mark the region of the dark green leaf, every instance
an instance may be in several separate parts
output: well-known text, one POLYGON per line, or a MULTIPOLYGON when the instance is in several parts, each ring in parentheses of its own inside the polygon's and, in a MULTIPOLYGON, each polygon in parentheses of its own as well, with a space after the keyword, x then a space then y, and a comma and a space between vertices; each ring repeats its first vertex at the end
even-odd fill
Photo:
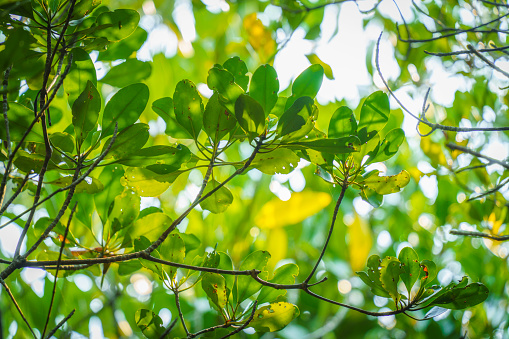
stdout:
POLYGON ((88 81, 84 90, 72 105, 72 122, 74 127, 76 139, 80 145, 91 130, 92 131, 96 126, 101 108, 101 98, 99 93, 92 82, 88 81))
POLYGON ((54 146, 65 152, 70 153, 74 150, 74 140, 73 136, 67 133, 63 133, 57 132, 56 133, 52 133, 49 137, 50 140, 53 146, 54 146))
POLYGON ((123 228, 129 225, 138 217, 140 210, 140 197, 134 192, 130 190, 125 190, 123 193, 115 197, 114 202, 111 208, 108 218, 112 221, 112 225, 119 225, 112 228, 114 233, 123 228))
MULTIPOLYGON (((120 132, 116 138, 115 141, 110 150, 104 159, 108 159, 113 158, 117 160, 125 157, 139 150, 144 146, 147 141, 149 137, 149 126, 146 124, 139 123, 129 126, 120 132)), ((105 141, 105 143, 102 152, 104 153, 110 142, 111 137, 105 141)))
POLYGON ((358 126, 358 136, 363 144, 375 136, 378 132, 382 130, 389 118, 390 112, 389 100, 387 95, 383 91, 378 91, 367 97, 361 108, 359 125, 358 126))
POLYGON ((358 151, 360 145, 359 138, 352 136, 348 137, 345 137, 333 139, 319 139, 308 141, 300 141, 290 142, 282 144, 285 147, 293 149, 298 149, 302 150, 311 149, 320 152, 335 154, 343 154, 350 153, 358 151))
POLYGON ((343 137, 357 134, 357 123, 353 112, 349 107, 343 106, 337 109, 333 114, 330 121, 328 131, 328 138, 339 138, 343 137))
POLYGON ((387 160, 397 153, 398 149, 405 139, 405 135, 403 129, 397 128, 399 129, 394 129, 390 131, 380 145, 380 148, 376 157, 376 160, 380 162, 387 160))
POLYGON ((324 71, 323 67, 317 64, 310 66, 299 75, 294 81, 292 85, 292 96, 288 100, 286 104, 286 109, 288 109, 298 98, 306 96, 312 98, 316 96, 320 88, 323 81, 324 71))
POLYGON ((245 91, 247 91, 248 81, 249 83, 249 78, 246 74, 248 71, 246 64, 237 56, 236 56, 227 60, 223 65, 224 69, 228 70, 234 77, 236 85, 237 84, 245 91))
MULTIPOLYGON (((76 186, 75 191, 76 194, 84 192, 88 194, 94 194, 100 192, 104 189, 104 185, 97 179, 90 176, 86 178, 76 186)), ((68 177, 63 177, 47 183, 50 184, 55 185, 59 187, 66 187, 70 185, 73 181, 73 176, 66 176, 68 177)))
POLYGON ((152 170, 158 174, 165 174, 173 172, 179 169, 183 163, 190 159, 191 153, 187 147, 180 145, 176 147, 161 145, 144 148, 139 150, 126 156, 116 162, 124 165, 134 167, 143 167, 152 170))
POLYGON ((239 96, 235 104, 235 116, 239 124, 249 137, 250 141, 264 133, 265 129, 265 117, 263 109, 259 103, 255 100, 247 95, 244 94, 239 96))
POLYGON ((70 107, 73 107, 74 102, 85 89, 89 80, 95 87, 97 84, 97 79, 95 67, 88 53, 80 48, 73 48, 70 53, 72 57, 72 62, 70 70, 64 80, 64 87, 70 107))
POLYGON ((136 122, 145 108, 149 97, 149 90, 146 84, 137 83, 139 84, 130 85, 118 91, 108 102, 104 110, 102 121, 102 132, 101 139, 112 134, 113 134, 116 122, 118 125, 118 131, 120 131, 136 122))
POLYGON ((173 99, 174 101, 174 112, 176 120, 188 133, 193 139, 197 139, 203 124, 203 114, 204 110, 202 100, 193 82, 186 80, 182 80, 177 85, 175 90, 173 99))
POLYGON ((286 136, 284 140, 297 140, 308 134, 314 128, 314 123, 318 117, 318 109, 314 104, 314 100, 309 97, 301 97, 296 100, 292 106, 285 111, 279 120, 277 130, 277 136, 280 137, 286 136))
POLYGON ((109 46, 107 50, 99 52, 98 61, 112 61, 122 59, 128 59, 132 54, 140 49, 143 44, 147 39, 148 34, 143 28, 137 27, 133 34, 126 38, 109 46))
POLYGON ((99 180, 107 184, 104 188, 100 193, 94 195, 94 199, 96 210, 104 225, 106 221, 110 207, 113 202, 115 197, 123 191, 124 187, 121 185, 120 180, 124 175, 124 171, 120 165, 111 165, 104 167, 99 177, 99 180))
POLYGON ((488 296, 489 292, 488 288, 481 283, 476 282, 465 286, 461 286, 460 288, 460 284, 448 290, 433 301, 429 306, 439 306, 443 308, 450 309, 462 309, 474 306, 486 300, 488 296))
MULTIPOLYGON (((178 233, 173 232, 168 236, 158 248, 161 259, 176 263, 183 263, 185 258, 185 244, 184 242, 178 233)), ((170 278, 170 279, 174 279, 177 272, 177 268, 170 266, 166 265, 164 268, 170 278)))
POLYGON ((401 297, 398 291, 398 284, 400 275, 403 271, 401 264, 397 258, 393 257, 387 257, 382 260, 380 272, 380 279, 382 287, 388 292, 397 306, 401 297))
POLYGON ((140 17, 137 11, 129 9, 118 9, 112 12, 106 12, 102 13, 97 17, 96 22, 97 26, 106 25, 103 29, 98 30, 94 32, 94 36, 106 38, 110 41, 118 41, 127 37, 133 33, 137 27, 140 17))
MULTIPOLYGON (((34 114, 33 110, 14 102, 9 102, 7 115, 9 120, 9 129, 11 142, 20 141, 26 131, 34 119, 34 114)), ((41 143, 44 142, 42 134, 42 128, 40 123, 36 123, 25 139, 25 141, 37 142, 41 143)), ((2 124, 0 130, 0 139, 6 140, 5 125, 2 117, 2 124)))
POLYGON ((398 256, 398 258, 401 264, 403 271, 400 276, 406 287, 408 292, 409 297, 413 286, 419 277, 420 269, 420 264, 417 253, 410 247, 403 248, 398 256))
POLYGON ((233 115, 219 103, 218 98, 218 94, 214 93, 206 105, 203 117, 203 129, 212 140, 216 143, 227 134, 235 128, 237 121, 233 115))
POLYGON ((220 103, 227 108, 230 113, 235 113, 235 103, 237 99, 244 91, 241 87, 234 82, 234 76, 229 72, 225 70, 215 67, 209 70, 207 79, 207 83, 209 88, 219 93, 219 97, 218 98, 220 103))
POLYGON ((259 67, 255 72, 252 77, 249 89, 249 95, 260 103, 266 116, 271 112, 278 99, 279 83, 276 71, 272 66, 267 64, 259 67))

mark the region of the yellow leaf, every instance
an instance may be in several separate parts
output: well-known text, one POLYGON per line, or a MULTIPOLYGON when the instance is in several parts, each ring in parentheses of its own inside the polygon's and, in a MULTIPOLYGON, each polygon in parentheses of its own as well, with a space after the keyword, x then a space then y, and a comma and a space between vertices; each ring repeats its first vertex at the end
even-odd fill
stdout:
POLYGON ((425 154, 431 160, 434 167, 439 164, 443 166, 447 166, 446 159, 441 147, 440 144, 435 143, 428 137, 422 137, 420 145, 422 150, 425 154))
POLYGON ((265 249, 271 254, 271 258, 269 260, 268 266, 272 268, 282 259, 286 258, 288 246, 288 238, 286 230, 282 228, 274 228, 269 231, 267 237, 265 249))
POLYGON ((350 261, 351 266, 353 271, 360 271, 365 267, 367 258, 371 249, 373 241, 371 231, 366 221, 359 217, 359 215, 355 214, 355 218, 353 224, 349 226, 347 233, 349 241, 348 242, 348 246, 350 261))
POLYGON ((263 229, 267 229, 281 227, 296 224, 317 213, 330 204, 331 200, 331 196, 327 193, 321 192, 303 191, 305 192, 293 193, 288 201, 284 202, 277 198, 274 199, 265 204, 255 217, 255 224, 263 229))
POLYGON ((260 56, 263 61, 267 60, 275 52, 276 48, 276 44, 271 35, 270 31, 267 29, 265 27, 259 19, 257 19, 256 13, 248 14, 244 19, 243 26, 246 31, 248 36, 248 40, 250 44, 253 48, 260 56))

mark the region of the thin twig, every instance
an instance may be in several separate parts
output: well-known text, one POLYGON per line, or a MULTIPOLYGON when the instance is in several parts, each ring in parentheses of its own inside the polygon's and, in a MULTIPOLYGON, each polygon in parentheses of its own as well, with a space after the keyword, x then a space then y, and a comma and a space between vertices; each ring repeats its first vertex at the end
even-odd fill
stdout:
POLYGON ((178 320, 178 318, 175 318, 165 331, 163 333, 160 338, 161 339, 163 339, 169 334, 176 324, 178 320))
POLYGON ((379 48, 381 39, 383 32, 379 36, 376 46, 376 52, 375 63, 377 71, 382 81, 390 95, 392 96, 402 109, 415 119, 418 121, 417 127, 417 131, 421 136, 425 136, 429 135, 438 129, 440 130, 454 132, 463 132, 486 131, 508 131, 509 127, 489 127, 485 128, 481 127, 474 127, 470 128, 450 126, 433 123, 426 120, 421 119, 418 115, 412 112, 405 107, 389 86, 381 71, 379 63, 379 56, 380 52, 379 48), (421 122, 431 128, 430 132, 424 135, 418 130, 418 127, 421 122))
POLYGON ((458 145, 451 143, 447 143, 446 146, 447 147, 452 150, 456 150, 461 151, 461 152, 470 154, 476 157, 481 158, 488 160, 489 164, 497 164, 509 170, 509 163, 492 158, 475 151, 463 146, 458 145))
POLYGON ((456 230, 452 230, 448 233, 455 235, 467 236, 472 237, 478 237, 487 238, 496 241, 505 241, 509 240, 509 235, 493 235, 485 233, 479 232, 466 231, 456 230))
POLYGON ((509 73, 508 73, 500 68, 490 61, 470 44, 469 45, 468 43, 467 48, 489 66, 493 69, 499 72, 505 76, 505 77, 509 78, 509 73))
POLYGON ((176 290, 173 290, 175 297, 176 306, 178 311, 179 316, 184 329, 187 336, 189 336, 190 333, 185 323, 184 317, 181 310, 179 298, 179 293, 178 289, 174 289, 176 290))
POLYGON ((56 327, 51 330, 45 338, 46 339, 50 339, 63 324, 64 324, 74 315, 75 311, 75 309, 73 309, 70 313, 69 315, 68 315, 58 323, 56 327))
POLYGON ((335 207, 333 214, 331 223, 327 237, 322 250, 312 270, 304 281, 304 283, 308 283, 313 276, 317 269, 325 253, 333 232, 335 223, 339 210, 341 204, 348 186, 348 173, 345 174, 345 179, 343 182, 341 192, 335 207))
POLYGON ((2 215, 5 211, 12 203, 17 197, 21 192, 24 186, 27 182, 31 173, 27 173, 22 181, 14 193, 5 203, 0 209, 0 215, 2 215))
POLYGON ((24 315, 20 307, 9 288, 3 279, 0 278, 0 283, 5 289, 7 293, 11 299, 18 311, 24 322, 25 322, 29 329, 35 339, 37 339, 37 337, 35 333, 30 325, 28 321, 24 315))
MULTIPOLYGON (((430 55, 442 57, 446 56, 450 56, 466 54, 474 54, 475 52, 471 50, 463 50, 452 52, 447 52, 441 53, 426 51, 425 49, 424 53, 430 55)), ((502 47, 493 48, 481 49, 477 49, 476 51, 480 53, 484 53, 500 51, 500 52, 504 51, 509 48, 509 46, 506 46, 502 47)))
POLYGON ((478 195, 470 198, 466 201, 470 201, 478 199, 490 194, 494 193, 498 191, 507 184, 509 183, 509 178, 507 178, 499 184, 493 188, 478 195))
POLYGON ((71 210, 63 238, 60 248, 56 270, 54 277, 54 283, 51 298, 50 304, 46 321, 42 334, 42 338, 45 335, 50 318, 56 292, 58 274, 59 272, 62 255, 65 245, 66 240, 68 235, 71 222, 77 206, 77 201, 71 210))
MULTIPOLYGON (((9 108, 8 105, 8 99, 7 95, 8 91, 8 80, 11 68, 10 65, 5 71, 2 86, 4 92, 2 96, 2 110, 5 128, 5 142, 7 146, 7 155, 9 159, 12 153, 11 144, 9 121, 7 113, 9 108)), ((5 194, 7 177, 9 176, 9 168, 6 167, 4 173, 2 180, 2 183, 0 187, 0 208, 2 205, 5 194)))
POLYGON ((258 300, 256 300, 253 305, 253 308, 251 313, 249 317, 244 324, 228 334, 222 337, 221 339, 224 339, 234 335, 237 333, 238 333, 248 327, 248 326, 253 319, 255 314, 258 303, 258 300))

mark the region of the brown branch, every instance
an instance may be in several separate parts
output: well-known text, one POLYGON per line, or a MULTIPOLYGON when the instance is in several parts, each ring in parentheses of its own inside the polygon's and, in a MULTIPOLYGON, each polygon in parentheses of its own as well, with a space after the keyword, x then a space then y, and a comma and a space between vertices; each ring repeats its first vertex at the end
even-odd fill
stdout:
MULTIPOLYGON (((393 97, 400 107, 411 116, 418 121, 417 127, 417 131, 420 136, 427 136, 429 135, 438 129, 439 130, 454 132, 463 132, 486 131, 509 131, 509 127, 489 127, 485 128, 481 127, 477 127, 467 128, 451 126, 443 125, 436 123, 432 123, 419 117, 417 114, 415 114, 405 107, 389 86, 381 71, 379 61, 379 56, 380 52, 379 48, 381 39, 383 32, 382 32, 377 40, 376 49, 375 65, 378 73, 389 94, 393 97), (424 135, 420 132, 418 128, 420 123, 424 124, 431 128, 430 132, 424 135)), ((426 94, 427 99, 428 94, 426 94)))
POLYGON ((165 338, 171 331, 174 327, 176 324, 178 320, 178 318, 175 318, 165 331, 163 333, 160 338, 161 339, 165 338))
POLYGON ((487 238, 494 241, 505 241, 509 240, 509 235, 493 235, 485 233, 479 232, 464 231, 458 230, 452 230, 448 233, 455 235, 467 236, 472 237, 478 237, 487 238))
MULTIPOLYGON (((2 96, 2 110, 5 127, 6 140, 5 141, 7 145, 7 155, 9 159, 12 153, 9 123, 8 114, 7 116, 8 108, 8 99, 7 95, 8 91, 8 79, 10 74, 11 66, 9 66, 5 71, 2 86, 4 92, 2 96)), ((6 166, 2 180, 2 184, 0 186, 0 208, 2 205, 5 194, 7 177, 9 176, 9 168, 6 166)))
POLYGON ((9 200, 5 202, 5 203, 0 209, 0 215, 2 215, 5 211, 12 203, 17 197, 21 192, 24 186, 27 182, 31 173, 27 173, 22 181, 14 193, 9 199, 9 200))
POLYGON ((253 308, 251 313, 249 317, 243 325, 237 328, 233 331, 226 335, 221 338, 222 339, 224 339, 234 335, 239 332, 248 327, 249 323, 253 320, 256 309, 258 304, 258 300, 256 300, 253 305, 253 308))
POLYGON ((75 312, 75 309, 73 309, 70 313, 69 315, 68 315, 58 323, 56 327, 51 330, 45 338, 45 339, 49 339, 55 334, 57 330, 73 316, 75 312))
POLYGON ((475 151, 463 146, 458 145, 451 143, 447 143, 446 146, 447 147, 452 150, 457 150, 463 152, 463 153, 467 153, 476 157, 481 158, 488 160, 489 164, 497 164, 503 167, 507 170, 509 170, 509 163, 492 158, 475 151))
POLYGON ((184 317, 181 310, 179 298, 179 292, 177 287, 175 290, 173 290, 175 297, 175 301, 179 316, 184 329, 187 336, 189 337, 190 333, 186 326, 184 317))
POLYGON ((45 335, 50 318, 53 305, 56 292, 57 282, 63 250, 65 246, 65 244, 69 231, 70 225, 72 218, 77 206, 76 202, 71 210, 66 229, 65 230, 60 248, 56 270, 54 277, 54 283, 51 298, 50 304, 46 321, 42 334, 42 338, 45 335))
POLYGON ((331 223, 327 237, 322 250, 312 270, 304 281, 306 284, 310 281, 317 269, 325 253, 333 232, 335 223, 339 210, 341 204, 348 186, 348 173, 346 173, 345 178, 343 182, 341 192, 336 204, 333 214, 331 223))

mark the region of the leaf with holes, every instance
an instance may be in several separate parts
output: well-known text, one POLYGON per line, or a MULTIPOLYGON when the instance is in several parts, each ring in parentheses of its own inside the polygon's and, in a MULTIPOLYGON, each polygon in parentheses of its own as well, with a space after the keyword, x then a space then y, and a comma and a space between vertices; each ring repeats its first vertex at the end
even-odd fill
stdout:
POLYGON ((300 159, 294 152, 288 149, 280 148, 268 153, 258 153, 255 157, 250 166, 250 167, 255 168, 266 174, 272 175, 277 173, 286 174, 290 173, 296 168, 300 159))
POLYGON ((398 174, 390 176, 372 176, 358 183, 364 185, 373 190, 377 193, 383 195, 394 193, 398 192, 409 183, 410 179, 410 175, 407 171, 403 170, 398 174))
POLYGON ((254 329, 259 332, 272 332, 281 330, 300 314, 298 307, 287 302, 278 302, 259 308, 255 313, 253 319, 248 326, 255 328, 254 329))
POLYGON ((390 294, 386 291, 382 285, 380 278, 381 274, 381 258, 377 255, 373 255, 368 258, 367 263, 367 272, 359 271, 361 272, 356 272, 364 283, 370 287, 373 294, 384 297, 389 298, 390 294))
MULTIPOLYGON (((296 264, 290 263, 281 266, 275 270, 273 278, 269 282, 277 284, 295 284, 295 279, 299 273, 299 268, 296 264)), ((283 289, 275 289, 271 287, 263 286, 261 291, 257 299, 260 304, 267 302, 271 302, 275 300, 280 296, 284 296, 287 291, 283 289)))
MULTIPOLYGON (((158 248, 160 253, 161 259, 176 263, 183 263, 185 258, 185 244, 183 240, 178 233, 174 232, 168 236, 158 248)), ((167 265, 163 267, 172 281, 175 277, 177 272, 177 268, 167 265)))
POLYGON ((381 261, 380 268, 380 280, 383 288, 389 293, 391 297, 394 301, 397 306, 401 297, 397 287, 399 280, 400 275, 403 271, 401 264, 397 258, 388 256, 381 261))

